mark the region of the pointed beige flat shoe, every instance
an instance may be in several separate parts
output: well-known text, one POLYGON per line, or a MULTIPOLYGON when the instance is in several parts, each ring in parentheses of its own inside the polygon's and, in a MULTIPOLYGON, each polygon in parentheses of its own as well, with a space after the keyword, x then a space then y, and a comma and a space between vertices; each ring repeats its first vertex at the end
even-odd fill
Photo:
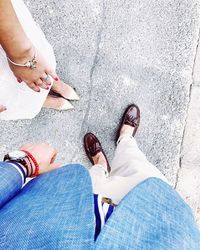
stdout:
POLYGON ((68 100, 75 100, 73 101, 78 100, 76 101, 80 100, 80 98, 76 92, 72 87, 60 80, 58 82, 54 82, 54 83, 51 90, 50 94, 51 96, 51 94, 55 96, 62 97, 68 100))
POLYGON ((63 98, 59 97, 48 96, 43 106, 44 108, 53 109, 61 111, 74 109, 73 105, 68 101, 63 98))

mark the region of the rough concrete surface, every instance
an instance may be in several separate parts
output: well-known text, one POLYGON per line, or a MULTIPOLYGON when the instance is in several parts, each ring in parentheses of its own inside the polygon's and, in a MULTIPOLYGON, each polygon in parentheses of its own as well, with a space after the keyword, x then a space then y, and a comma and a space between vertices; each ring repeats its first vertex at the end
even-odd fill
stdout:
POLYGON ((183 145, 181 157, 181 168, 178 175, 178 180, 176 188, 185 199, 187 203, 191 206, 196 216, 197 221, 200 227, 200 138, 200 104, 199 100, 200 94, 200 86, 192 86, 191 101, 188 116, 183 145))
POLYGON ((193 72, 193 85, 198 86, 200 86, 200 32, 199 34, 199 39, 197 48, 196 53, 194 65, 193 72))
POLYGON ((46 141, 56 146, 60 152, 60 159, 64 162, 74 162, 78 161, 88 166, 82 147, 82 138, 87 131, 94 131, 101 140, 111 160, 114 147, 114 132, 124 108, 130 103, 135 102, 140 106, 142 117, 141 124, 137 137, 139 145, 148 158, 152 162, 175 184, 179 167, 179 156, 187 112, 192 74, 200 23, 199 0, 153 0, 149 1, 113 0, 86 0, 33 1, 25 0, 34 16, 44 31, 48 39, 54 47, 58 63, 58 71, 62 79, 69 83, 76 88, 81 97, 81 101, 75 104, 76 110, 67 112, 60 112, 43 110, 36 118, 30 121, 0 122, 1 140, 0 152, 1 156, 8 150, 14 149, 24 142, 31 142, 46 141))
POLYGON ((193 83, 191 87, 190 101, 185 131, 183 139, 183 143, 181 153, 181 160, 180 169, 178 175, 176 189, 182 196, 189 205, 190 205, 194 212, 197 222, 200 228, 200 44, 199 42, 194 66, 193 77, 193 83))

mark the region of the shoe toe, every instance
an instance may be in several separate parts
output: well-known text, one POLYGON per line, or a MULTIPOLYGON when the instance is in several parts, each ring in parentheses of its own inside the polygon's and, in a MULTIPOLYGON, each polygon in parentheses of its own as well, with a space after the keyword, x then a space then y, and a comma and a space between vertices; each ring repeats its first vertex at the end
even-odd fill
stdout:
POLYGON ((95 156, 100 150, 101 152, 101 145, 99 141, 95 135, 91 133, 87 133, 89 134, 86 134, 84 138, 84 142, 85 148, 87 152, 90 156, 95 156))
POLYGON ((127 110, 125 116, 124 123, 130 125, 134 127, 139 126, 140 116, 140 112, 139 108, 135 105, 131 105, 127 110))

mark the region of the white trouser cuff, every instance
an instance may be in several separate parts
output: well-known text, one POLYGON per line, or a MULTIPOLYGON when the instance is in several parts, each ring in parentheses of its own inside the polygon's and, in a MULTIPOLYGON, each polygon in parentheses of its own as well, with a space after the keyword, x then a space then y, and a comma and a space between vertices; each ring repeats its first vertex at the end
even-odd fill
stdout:
POLYGON ((96 172, 97 174, 97 172, 102 174, 105 175, 106 178, 109 177, 109 173, 105 167, 103 165, 99 164, 95 164, 95 166, 94 164, 90 170, 92 172, 96 172))
POLYGON ((124 134, 126 133, 123 134, 119 137, 117 141, 117 145, 124 139, 133 139, 131 140, 135 141, 135 139, 132 135, 128 134, 124 134))

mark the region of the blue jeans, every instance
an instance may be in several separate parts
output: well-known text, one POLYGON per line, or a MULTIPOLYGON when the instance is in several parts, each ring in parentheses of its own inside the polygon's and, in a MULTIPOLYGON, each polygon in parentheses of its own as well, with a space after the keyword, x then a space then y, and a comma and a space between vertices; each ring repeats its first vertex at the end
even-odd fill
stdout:
POLYGON ((13 250, 30 250, 43 249, 47 250, 78 249, 88 250, 92 249, 113 250, 128 249, 139 250, 143 249, 148 250, 200 250, 200 234, 191 211, 191 210, 174 189, 171 188, 168 184, 157 178, 149 178, 138 185, 124 197, 103 228, 96 242, 94 244, 94 233, 95 229, 92 187, 90 177, 87 170, 83 167, 79 165, 69 165, 49 173, 42 175, 28 183, 21 191, 20 188, 21 182, 20 175, 16 169, 4 163, 0 163, 0 202, 2 206, 0 210, 0 249, 13 250))

